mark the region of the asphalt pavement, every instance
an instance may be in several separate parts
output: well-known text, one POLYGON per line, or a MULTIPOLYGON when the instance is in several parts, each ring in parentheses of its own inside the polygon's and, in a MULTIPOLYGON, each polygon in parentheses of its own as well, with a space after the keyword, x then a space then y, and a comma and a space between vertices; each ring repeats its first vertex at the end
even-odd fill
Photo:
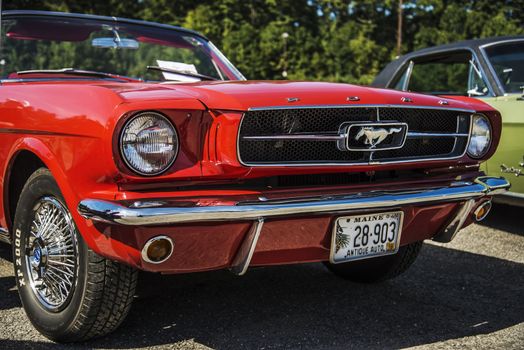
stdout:
POLYGON ((226 271, 173 276, 142 274, 137 298, 127 319, 114 334, 79 345, 55 345, 34 330, 21 308, 15 285, 8 246, 0 244, 0 349, 82 348, 109 349, 347 349, 375 348, 472 349, 524 349, 524 209, 496 205, 491 215, 482 225, 473 225, 462 231, 452 243, 444 245, 427 242, 418 259, 409 271, 395 280, 376 285, 361 285, 340 280, 331 274, 320 263, 252 269, 243 277, 237 277, 226 271))

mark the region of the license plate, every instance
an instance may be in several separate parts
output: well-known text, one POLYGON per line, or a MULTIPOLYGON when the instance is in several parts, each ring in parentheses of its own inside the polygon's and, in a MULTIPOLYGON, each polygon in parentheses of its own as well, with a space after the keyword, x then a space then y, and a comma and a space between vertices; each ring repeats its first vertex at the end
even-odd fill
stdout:
POLYGON ((399 248, 401 229, 402 231, 403 211, 397 211, 395 212, 390 212, 341 217, 337 218, 333 229, 331 249, 330 262, 335 264, 355 260, 393 254, 397 253, 399 248))

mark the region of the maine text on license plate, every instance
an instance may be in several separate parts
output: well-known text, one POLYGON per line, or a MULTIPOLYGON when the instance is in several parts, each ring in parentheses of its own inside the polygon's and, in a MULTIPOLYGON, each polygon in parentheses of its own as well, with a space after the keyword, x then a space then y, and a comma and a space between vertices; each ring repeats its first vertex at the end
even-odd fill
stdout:
POLYGON ((353 216, 340 217, 336 219, 333 232, 332 239, 330 259, 331 263, 337 263, 385 255, 394 254, 398 251, 403 218, 403 211, 397 211, 395 212, 378 213, 353 216))

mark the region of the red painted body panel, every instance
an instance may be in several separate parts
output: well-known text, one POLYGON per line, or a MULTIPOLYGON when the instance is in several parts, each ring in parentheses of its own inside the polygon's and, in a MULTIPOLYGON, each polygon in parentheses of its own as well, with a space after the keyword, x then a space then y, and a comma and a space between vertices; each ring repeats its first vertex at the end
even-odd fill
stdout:
MULTIPOLYGON (((11 225, 7 203, 8 183, 14 158, 22 151, 31 151, 48 167, 56 179, 79 230, 90 247, 100 254, 141 268, 154 269, 141 264, 139 251, 146 239, 160 233, 172 235, 183 254, 175 254, 166 268, 155 269, 167 272, 183 272, 227 267, 248 228, 248 223, 239 222, 148 228, 102 227, 82 218, 76 211, 79 202, 86 198, 117 200, 164 197, 173 199, 196 196, 226 203, 230 195, 254 196, 260 193, 249 188, 243 189, 188 190, 180 191, 175 187, 185 184, 200 184, 237 181, 241 179, 288 174, 310 174, 328 172, 360 172, 369 170, 439 168, 461 164, 475 164, 479 162, 465 156, 459 160, 401 164, 322 167, 274 167, 254 168, 242 166, 236 157, 236 139, 242 112, 253 107, 323 105, 351 105, 357 102, 347 102, 347 96, 360 96, 359 104, 402 104, 401 97, 408 96, 414 101, 406 105, 439 107, 439 98, 390 90, 381 90, 342 84, 293 82, 218 82, 185 84, 119 83, 96 80, 63 81, 57 80, 52 82, 27 82, 5 83, 0 86, 0 190, 3 194, 0 204, 0 227, 10 229, 11 225), (152 178, 139 177, 128 170, 120 160, 115 136, 127 117, 140 110, 156 110, 168 116, 176 126, 180 137, 181 151, 173 167, 165 174, 152 178), (298 97, 298 102, 288 103, 287 97, 298 97)), ((324 216, 300 220, 296 218, 268 222, 264 227, 262 238, 253 259, 253 265, 325 260, 328 253, 332 216, 324 216)), ((406 223, 401 243, 428 238, 442 226, 456 204, 448 204, 426 208, 405 207, 406 223)), ((462 108, 486 113, 492 121, 494 140, 488 158, 496 147, 500 133, 500 114, 487 105, 475 99, 449 100, 451 108, 462 108)), ((308 189, 294 189, 294 193, 305 193, 308 189)), ((372 190, 376 187, 366 186, 363 190, 372 190)))

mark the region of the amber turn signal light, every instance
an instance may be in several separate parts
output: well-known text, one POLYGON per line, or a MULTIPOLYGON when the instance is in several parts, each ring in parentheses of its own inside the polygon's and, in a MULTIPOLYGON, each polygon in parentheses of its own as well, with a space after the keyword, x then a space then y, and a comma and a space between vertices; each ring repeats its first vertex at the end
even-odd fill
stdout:
POLYGON ((147 241, 142 250, 142 259, 147 262, 155 264, 161 263, 167 260, 172 254, 174 245, 172 239, 166 236, 157 236, 147 241))
POLYGON ((485 219, 487 215, 488 215, 490 211, 492 206, 492 202, 491 201, 487 201, 483 203, 474 211, 474 216, 476 221, 479 222, 485 219))

